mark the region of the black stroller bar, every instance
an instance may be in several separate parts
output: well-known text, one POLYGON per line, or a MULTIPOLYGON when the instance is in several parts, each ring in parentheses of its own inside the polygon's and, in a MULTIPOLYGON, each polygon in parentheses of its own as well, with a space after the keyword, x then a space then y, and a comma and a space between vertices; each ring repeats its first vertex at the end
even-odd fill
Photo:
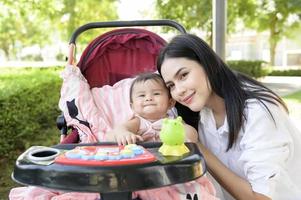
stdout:
POLYGON ((172 27, 176 29, 180 32, 184 34, 186 33, 186 31, 184 27, 180 24, 175 21, 171 20, 136 20, 134 21, 117 21, 97 22, 92 22, 81 26, 73 32, 69 44, 75 44, 76 39, 81 33, 90 29, 99 28, 105 28, 122 27, 126 27, 145 26, 167 26, 172 27))
POLYGON ((69 51, 67 59, 67 64, 74 64, 75 62, 75 58, 76 44, 75 42, 78 36, 85 31, 89 30, 90 29, 101 28, 128 27, 149 26, 167 26, 172 27, 178 30, 180 33, 185 34, 186 32, 185 28, 180 24, 175 21, 171 20, 163 19, 165 20, 144 20, 124 21, 117 21, 97 22, 93 22, 85 24, 81 26, 73 32, 73 33, 69 42, 69 51))

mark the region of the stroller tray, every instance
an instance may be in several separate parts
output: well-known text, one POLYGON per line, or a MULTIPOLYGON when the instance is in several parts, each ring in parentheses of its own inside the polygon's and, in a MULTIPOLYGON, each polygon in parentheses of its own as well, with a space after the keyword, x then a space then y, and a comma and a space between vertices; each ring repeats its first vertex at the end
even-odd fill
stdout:
POLYGON ((12 176, 15 181, 21 184, 28 185, 40 186, 53 189, 69 191, 97 192, 103 195, 114 194, 123 192, 128 193, 139 190, 155 188, 180 183, 191 181, 202 176, 206 171, 204 159, 196 144, 192 143, 185 143, 190 151, 182 156, 163 156, 157 151, 162 143, 141 143, 142 150, 145 150, 144 154, 148 158, 147 162, 143 162, 134 164, 127 164, 93 165, 81 164, 77 165, 76 163, 66 164, 62 156, 74 149, 89 149, 93 151, 99 149, 110 151, 116 151, 116 145, 109 146, 108 143, 84 144, 62 144, 52 147, 60 152, 56 160, 45 165, 30 161, 24 153, 17 159, 12 176))

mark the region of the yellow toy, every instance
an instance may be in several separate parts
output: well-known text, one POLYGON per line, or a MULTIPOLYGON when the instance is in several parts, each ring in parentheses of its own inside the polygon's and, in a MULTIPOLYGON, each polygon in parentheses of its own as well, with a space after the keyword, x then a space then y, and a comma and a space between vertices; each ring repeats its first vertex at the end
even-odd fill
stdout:
POLYGON ((160 134, 160 138, 163 144, 162 145, 159 149, 159 152, 164 156, 181 156, 184 154, 189 152, 189 150, 184 143, 185 139, 185 131, 181 116, 176 118, 177 119, 163 119, 162 130, 161 128, 160 134))

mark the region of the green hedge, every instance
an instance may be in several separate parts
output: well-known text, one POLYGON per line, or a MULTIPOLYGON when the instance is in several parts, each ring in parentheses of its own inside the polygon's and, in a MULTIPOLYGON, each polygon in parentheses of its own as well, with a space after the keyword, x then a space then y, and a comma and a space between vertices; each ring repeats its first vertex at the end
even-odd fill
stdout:
POLYGON ((269 73, 269 76, 301 76, 301 69, 292 69, 288 70, 274 70, 269 73))
POLYGON ((258 60, 253 61, 245 60, 235 60, 231 61, 227 61, 228 66, 232 69, 240 72, 255 78, 259 78, 268 75, 269 71, 267 66, 265 65, 268 64, 264 61, 258 60))
MULTIPOLYGON (((5 155, 5 157, 10 158, 15 157, 16 152, 21 152, 30 146, 36 138, 41 138, 41 135, 45 134, 45 129, 50 129, 56 126, 55 122, 57 117, 60 113, 58 106, 58 102, 60 93, 61 81, 59 77, 59 73, 60 68, 43 69, 35 68, 30 69, 19 69, 9 70, 5 73, 1 72, 0 77, 0 128, 0 155, 5 155)), ((44 135, 43 137, 47 138, 51 136, 44 135)))

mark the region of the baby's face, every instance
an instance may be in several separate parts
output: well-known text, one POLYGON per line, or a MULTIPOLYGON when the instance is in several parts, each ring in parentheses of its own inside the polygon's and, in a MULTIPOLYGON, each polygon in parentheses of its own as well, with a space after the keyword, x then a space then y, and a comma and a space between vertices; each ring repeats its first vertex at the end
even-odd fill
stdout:
POLYGON ((173 100, 169 97, 167 89, 160 83, 154 80, 148 80, 144 82, 140 82, 136 83, 133 87, 132 98, 132 103, 131 105, 134 112, 140 116, 146 119, 151 120, 157 120, 162 118, 165 117, 168 110, 173 104, 173 100))

